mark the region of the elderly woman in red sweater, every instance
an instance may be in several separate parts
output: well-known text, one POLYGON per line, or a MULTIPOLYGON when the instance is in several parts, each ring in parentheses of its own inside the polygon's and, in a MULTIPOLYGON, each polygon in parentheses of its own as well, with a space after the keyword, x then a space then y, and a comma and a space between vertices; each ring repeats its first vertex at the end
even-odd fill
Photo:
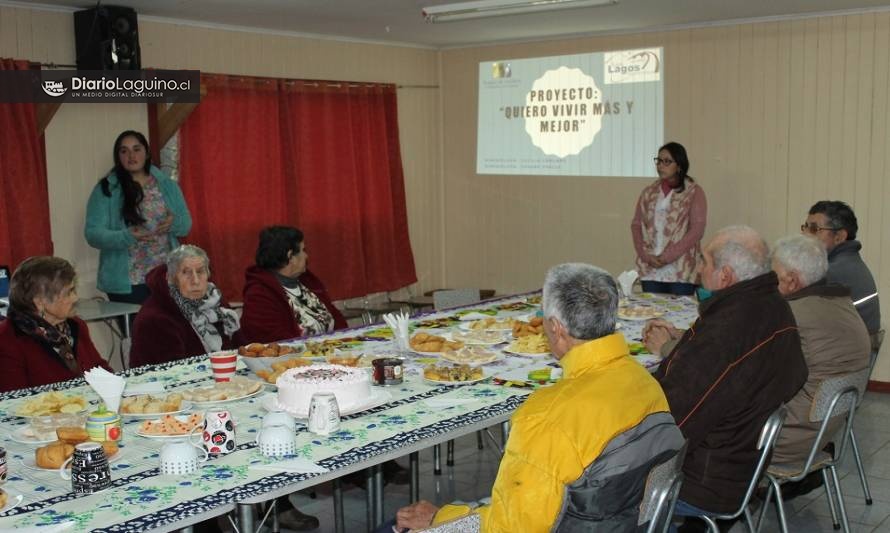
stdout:
POLYGON ((243 336, 251 342, 268 342, 321 334, 348 327, 344 317, 331 301, 324 286, 319 279, 307 270, 307 254, 302 232, 297 228, 285 226, 266 227, 260 232, 255 265, 247 269, 244 293, 244 306, 241 320, 243 336))
POLYGON ((210 272, 209 258, 201 248, 191 245, 183 245, 168 254, 166 264, 155 268, 145 277, 151 294, 138 313, 134 323, 130 356, 131 366, 162 363, 205 353, 235 348, 242 343, 237 313, 227 306, 218 288, 209 280, 210 272))
POLYGON ((8 319, 0 323, 0 391, 4 392, 17 389, 49 384, 81 377, 85 371, 98 366, 111 370, 107 363, 101 358, 91 340, 86 323, 75 316, 74 307, 77 300, 75 269, 67 260, 58 257, 38 256, 24 260, 11 277, 9 298, 10 304, 8 319))

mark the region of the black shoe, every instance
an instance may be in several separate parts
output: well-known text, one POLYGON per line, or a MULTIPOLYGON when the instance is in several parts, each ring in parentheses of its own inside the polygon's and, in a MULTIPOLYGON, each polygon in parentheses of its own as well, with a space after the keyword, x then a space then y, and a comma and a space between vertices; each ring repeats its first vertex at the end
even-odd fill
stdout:
POLYGON ((295 531, 310 531, 318 528, 320 524, 318 518, 305 514, 295 508, 278 514, 279 524, 281 527, 295 531))
POLYGON ((395 461, 387 461, 383 466, 384 483, 392 483, 396 485, 405 485, 410 483, 410 474, 409 470, 401 466, 395 461))
POLYGON ((824 482, 821 472, 812 472, 799 482, 790 482, 782 485, 782 493, 783 501, 789 501, 795 498, 806 494, 818 488, 823 486, 824 482))

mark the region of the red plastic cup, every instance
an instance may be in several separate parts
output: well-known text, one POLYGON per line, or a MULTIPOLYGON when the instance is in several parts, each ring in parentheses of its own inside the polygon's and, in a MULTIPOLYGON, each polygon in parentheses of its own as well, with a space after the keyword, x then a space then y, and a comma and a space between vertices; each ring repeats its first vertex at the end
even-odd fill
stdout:
POLYGON ((225 382, 229 381, 235 372, 237 364, 237 353, 233 352, 219 352, 210 354, 210 359, 213 375, 216 382, 225 382))

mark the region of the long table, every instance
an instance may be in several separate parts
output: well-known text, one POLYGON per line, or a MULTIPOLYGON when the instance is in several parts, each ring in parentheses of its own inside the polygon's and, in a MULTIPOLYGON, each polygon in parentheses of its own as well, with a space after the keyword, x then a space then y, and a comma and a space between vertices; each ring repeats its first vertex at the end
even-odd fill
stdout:
MULTIPOLYGON (((241 504, 264 501, 328 481, 507 420, 532 390, 496 385, 489 381, 455 387, 432 384, 422 379, 421 368, 430 361, 428 355, 400 354, 406 358, 406 378, 403 385, 385 388, 391 397, 380 406, 343 418, 340 430, 324 438, 308 432, 303 424, 298 425, 298 454, 329 470, 323 474, 276 472, 252 468, 275 461, 260 454, 253 440, 266 411, 261 407, 261 396, 215 406, 230 410, 235 420, 238 446, 234 452, 208 460, 196 473, 186 476, 160 475, 157 455, 164 442, 135 435, 140 421, 125 420, 120 460, 111 464, 113 486, 102 493, 78 497, 70 492, 70 482, 62 480, 56 472, 24 467, 23 460, 33 458, 35 446, 14 442, 9 435, 28 422, 13 415, 17 406, 29 396, 50 390, 65 390, 97 401, 95 393, 81 380, 0 394, 0 432, 5 442, 10 475, 4 488, 12 495, 23 493, 23 502, 0 516, 0 528, 6 528, 74 522, 70 531, 126 532, 175 530, 234 510, 241 504), (439 402, 434 407, 424 402, 432 398, 439 402)), ((168 391, 204 385, 213 382, 208 358, 200 356, 165 364, 136 368, 125 373, 131 383, 162 381, 168 391)), ((388 328, 370 326, 343 331, 313 340, 338 339, 343 350, 361 352, 370 356, 395 353, 388 328)), ((537 307, 524 302, 536 293, 527 293, 471 306, 498 311, 498 316, 521 316, 536 312, 537 307)), ((643 297, 664 309, 677 326, 686 327, 696 316, 692 300, 643 297)), ((486 367, 492 374, 518 368, 539 368, 545 361, 510 355, 486 367)), ((457 316, 454 311, 420 316, 419 322, 454 327, 457 316)), ((643 322, 621 321, 621 329, 629 340, 638 340, 643 322)))

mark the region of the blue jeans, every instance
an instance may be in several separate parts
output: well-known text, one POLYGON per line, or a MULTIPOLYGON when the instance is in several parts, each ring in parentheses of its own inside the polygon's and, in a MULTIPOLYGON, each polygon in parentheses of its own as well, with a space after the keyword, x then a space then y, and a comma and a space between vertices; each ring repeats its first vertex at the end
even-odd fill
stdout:
POLYGON ((684 296, 692 295, 695 291, 696 285, 692 283, 674 282, 665 282, 642 280, 641 285, 643 291, 651 293, 663 293, 684 296))
MULTIPOLYGON (((704 515, 711 515, 712 513, 692 505, 682 500, 678 499, 674 511, 674 516, 687 517, 696 517, 704 515)), ((678 529, 674 524, 671 524, 669 531, 672 533, 677 533, 678 529)))

